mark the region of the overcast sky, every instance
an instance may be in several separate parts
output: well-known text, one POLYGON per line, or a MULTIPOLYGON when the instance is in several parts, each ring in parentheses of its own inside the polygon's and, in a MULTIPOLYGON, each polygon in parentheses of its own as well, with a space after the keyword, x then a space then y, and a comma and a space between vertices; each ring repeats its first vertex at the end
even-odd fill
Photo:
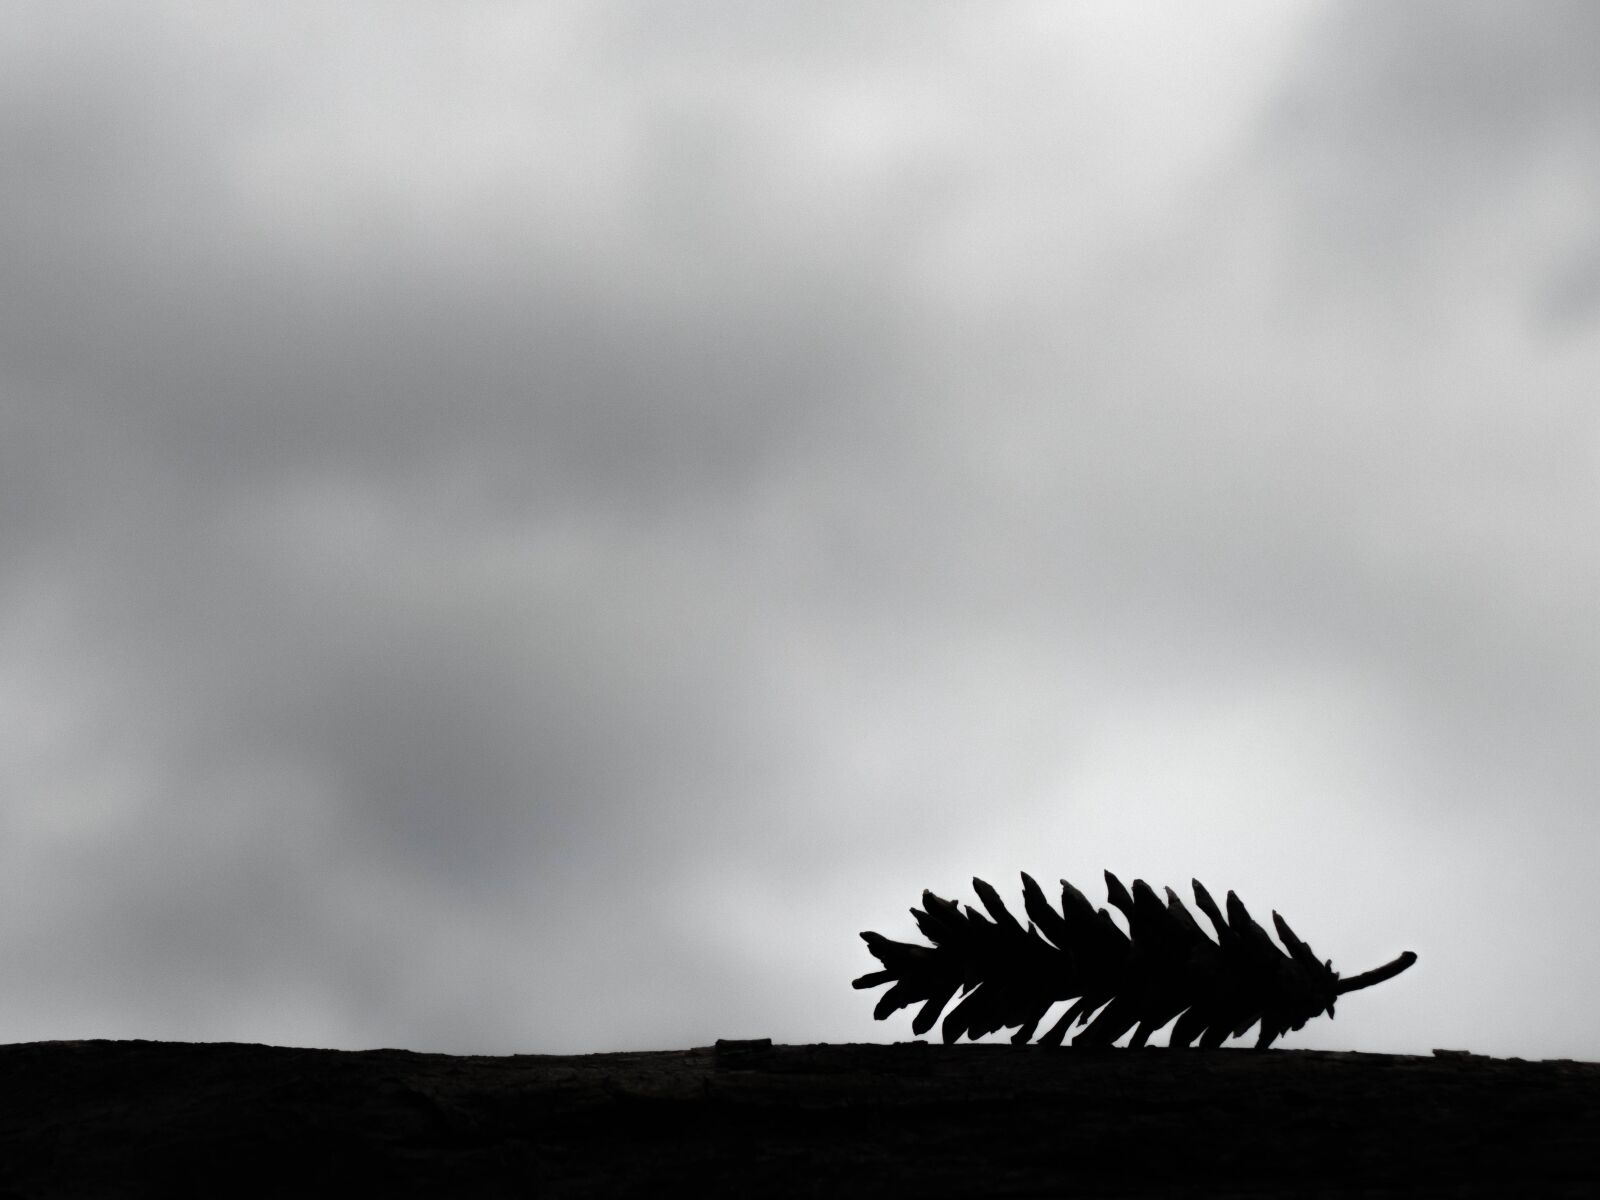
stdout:
POLYGON ((863 928, 909 939, 921 889, 968 901, 975 873, 1016 899, 1019 870, 1105 898, 1100 873, 1237 892, 1261 919, 1275 908, 1346 975, 1415 949, 1420 964, 1283 1045, 1600 1059, 1600 740, 1600 8, 1580 3, 357 3, 11 3, 0 26, 0 1040, 124 1036, 497 1053, 670 1048, 759 1035, 787 1042, 907 1039, 910 1014, 874 1024, 863 928))

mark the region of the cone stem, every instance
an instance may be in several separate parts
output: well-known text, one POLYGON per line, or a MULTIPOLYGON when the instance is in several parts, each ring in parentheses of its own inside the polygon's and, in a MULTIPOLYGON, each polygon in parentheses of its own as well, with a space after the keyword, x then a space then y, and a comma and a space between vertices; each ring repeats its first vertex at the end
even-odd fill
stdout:
POLYGON ((1417 956, 1414 952, 1406 951, 1392 961, 1376 969, 1339 981, 1336 988, 1337 994, 1342 994, 1371 986, 1385 981, 1403 972, 1417 961, 1417 956))

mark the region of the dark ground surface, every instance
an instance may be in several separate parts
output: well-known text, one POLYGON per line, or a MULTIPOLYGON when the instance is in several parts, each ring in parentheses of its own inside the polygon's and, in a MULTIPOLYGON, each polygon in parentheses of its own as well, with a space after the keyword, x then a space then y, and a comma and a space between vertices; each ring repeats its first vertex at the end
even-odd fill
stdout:
POLYGON ((738 1043, 691 1050, 570 1056, 461 1057, 390 1050, 347 1052, 248 1045, 88 1041, 0 1045, 0 1198, 21 1197, 384 1195, 490 1196, 671 1194, 926 1197, 987 1196, 1600 1196, 1600 1064, 1500 1060, 1457 1054, 1420 1057, 1303 1051, 1087 1051, 1029 1046, 923 1044, 778 1046, 738 1043))

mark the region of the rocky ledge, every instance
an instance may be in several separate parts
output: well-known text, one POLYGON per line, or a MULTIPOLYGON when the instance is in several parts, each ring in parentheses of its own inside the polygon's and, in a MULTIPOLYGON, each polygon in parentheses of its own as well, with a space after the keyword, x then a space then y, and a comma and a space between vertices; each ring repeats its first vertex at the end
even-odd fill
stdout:
POLYGON ((0 1045, 0 1197, 309 1196, 361 1191, 386 1196, 606 1196, 689 1191, 719 1195, 893 1196, 1600 1196, 1600 1063, 1492 1059, 1454 1051, 1408 1056, 1293 1050, 1095 1051, 1008 1045, 855 1044, 786 1046, 747 1040, 688 1050, 567 1056, 470 1057, 388 1050, 354 1052, 233 1044, 84 1041, 0 1045))

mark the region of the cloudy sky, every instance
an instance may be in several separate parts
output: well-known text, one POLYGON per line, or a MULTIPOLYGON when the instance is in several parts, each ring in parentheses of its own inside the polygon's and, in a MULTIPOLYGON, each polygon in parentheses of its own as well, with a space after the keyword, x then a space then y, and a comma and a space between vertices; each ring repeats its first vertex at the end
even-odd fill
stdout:
POLYGON ((909 1014, 875 1025, 859 929, 908 938, 921 889, 969 900, 974 873, 1016 898, 1019 870, 1104 895, 1099 872, 1239 893, 1261 918, 1275 907, 1346 975, 1415 949, 1421 963, 1285 1045, 1600 1058, 1600 788, 1600 12, 1586 3, 607 3, 14 3, 0 23, 0 1040, 124 1036, 497 1053, 673 1048, 754 1035, 795 1042, 909 1038, 909 1014))

